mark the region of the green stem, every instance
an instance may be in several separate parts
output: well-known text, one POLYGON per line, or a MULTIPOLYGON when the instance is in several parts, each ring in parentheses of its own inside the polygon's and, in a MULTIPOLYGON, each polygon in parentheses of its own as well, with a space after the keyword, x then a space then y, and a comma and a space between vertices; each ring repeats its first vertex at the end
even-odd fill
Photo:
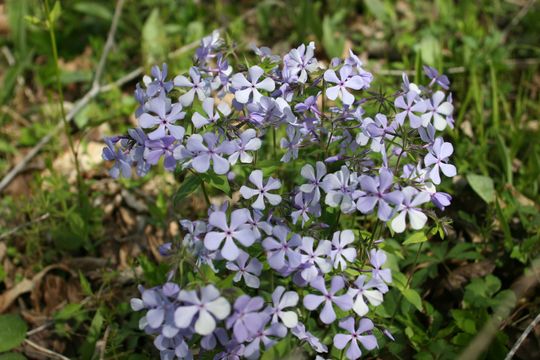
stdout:
POLYGON ((49 33, 55 69, 56 81, 56 85, 59 98, 61 113, 61 117, 64 125, 64 129, 72 155, 74 159, 77 180, 77 184, 79 205, 82 205, 82 180, 77 151, 74 144, 73 138, 70 132, 69 125, 66 116, 64 105, 64 99, 62 86, 60 78, 61 77, 58 58, 57 46, 54 28, 54 21, 52 21, 50 14, 50 9, 48 0, 44 0, 43 4, 47 18, 46 21, 49 33))
POLYGON ((275 159, 276 157, 276 140, 277 142, 276 137, 277 137, 276 132, 276 128, 274 127, 272 128, 273 140, 273 155, 275 159))
POLYGON ((208 206, 212 205, 211 204, 207 191, 205 186, 204 181, 201 181, 201 188, 204 195, 205 200, 208 206))

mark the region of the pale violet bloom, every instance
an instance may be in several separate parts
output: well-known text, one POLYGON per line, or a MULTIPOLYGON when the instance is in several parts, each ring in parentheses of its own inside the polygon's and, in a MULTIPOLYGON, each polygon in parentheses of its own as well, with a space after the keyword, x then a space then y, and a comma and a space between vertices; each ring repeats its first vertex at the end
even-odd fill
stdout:
POLYGON ((262 171, 257 169, 251 172, 249 179, 252 184, 255 185, 256 189, 251 188, 243 185, 240 189, 240 193, 244 199, 250 199, 255 196, 257 196, 257 200, 251 205, 254 209, 265 210, 265 198, 272 206, 278 205, 282 199, 280 195, 270 193, 269 191, 276 190, 281 187, 281 182, 277 179, 270 177, 264 185, 263 180, 263 175, 262 171))
POLYGON ((380 280, 376 279, 372 279, 366 282, 366 275, 359 275, 355 281, 353 286, 349 288, 349 294, 353 297, 354 301, 353 309, 359 316, 363 316, 367 314, 369 310, 368 303, 374 306, 377 306, 381 304, 383 300, 383 296, 382 292, 378 290, 380 280))
POLYGON ((277 343, 277 338, 284 338, 287 334, 287 329, 280 324, 275 323, 266 328, 264 327, 257 331, 249 341, 249 344, 246 345, 245 350, 243 355, 248 359, 260 359, 260 350, 261 342, 264 346, 264 349, 269 349, 277 343))
POLYGON ((177 307, 174 316, 176 326, 181 329, 189 327, 192 323, 195 317, 197 316, 194 324, 194 328, 197 333, 204 336, 213 332, 216 327, 216 320, 224 320, 230 313, 231 307, 228 301, 223 297, 221 297, 219 291, 212 285, 208 285, 200 290, 200 298, 196 291, 191 291, 181 290, 177 298, 186 305, 177 307))
POLYGON ((328 87, 326 90, 326 96, 331 100, 335 100, 339 97, 345 105, 352 105, 355 99, 348 89, 359 90, 365 87, 365 83, 361 76, 357 75, 353 75, 353 68, 348 65, 343 65, 339 71, 340 78, 338 78, 335 71, 331 69, 325 71, 324 76, 325 81, 336 84, 335 86, 328 87))
POLYGON ((199 112, 195 112, 192 117, 192 121, 196 129, 198 129, 208 124, 212 123, 216 123, 220 118, 220 113, 225 116, 228 116, 231 112, 230 107, 224 102, 220 102, 217 106, 217 111, 214 110, 215 99, 209 97, 203 100, 202 107, 207 116, 202 116, 199 112))
POLYGON ((212 251, 219 249, 225 239, 221 252, 221 255, 227 260, 233 261, 240 255, 240 250, 236 244, 235 240, 244 246, 249 247, 254 243, 256 236, 250 229, 245 226, 250 215, 248 209, 239 209, 232 211, 229 224, 227 221, 227 217, 225 212, 219 211, 213 212, 209 217, 209 224, 218 229, 209 232, 205 235, 204 244, 207 249, 212 251))
POLYGON ((392 216, 392 205, 399 205, 401 202, 403 197, 400 191, 390 191, 393 184, 393 175, 391 171, 382 167, 379 176, 372 177, 367 175, 362 175, 359 179, 361 190, 356 191, 354 195, 356 202, 357 209, 364 214, 372 212, 376 206, 378 207, 377 214, 379 219, 383 221, 388 221, 392 216))
POLYGON ((233 142, 233 147, 231 155, 229 157, 229 161, 231 165, 234 165, 239 159, 241 163, 251 163, 253 160, 253 156, 247 151, 256 151, 260 149, 261 145, 261 140, 257 137, 255 129, 247 129, 239 135, 239 137, 236 142, 233 142))
POLYGON ((347 293, 340 295, 335 295, 345 287, 345 282, 342 276, 334 276, 331 280, 330 290, 327 290, 324 279, 323 277, 318 277, 311 282, 310 285, 321 293, 321 295, 308 294, 304 297, 303 302, 305 308, 312 311, 314 310, 324 303, 323 309, 321 311, 319 317, 322 322, 326 324, 330 324, 336 320, 336 314, 332 304, 337 305, 342 310, 346 311, 351 309, 353 305, 353 301, 351 295, 347 293))
POLYGON ((226 328, 231 329, 232 327, 234 337, 239 343, 243 343, 257 334, 257 332, 263 328, 269 320, 269 316, 261 310, 264 305, 264 301, 262 297, 259 296, 251 297, 247 295, 242 295, 235 300, 234 307, 234 312, 226 321, 226 328))
POLYGON ((305 325, 299 322, 298 325, 291 329, 291 333, 295 336, 302 341, 306 341, 312 348, 314 350, 319 353, 324 353, 328 352, 327 346, 323 343, 314 335, 306 330, 305 325))
POLYGON ((179 102, 171 105, 170 99, 169 99, 162 96, 151 99, 146 104, 144 109, 148 111, 141 114, 138 119, 141 128, 153 128, 157 126, 158 127, 147 135, 150 140, 157 140, 162 138, 169 134, 179 140, 183 138, 186 129, 179 125, 175 125, 176 121, 184 118, 186 112, 182 112, 182 106, 179 102))
POLYGON ((348 334, 336 334, 333 339, 334 345, 337 349, 344 349, 349 344, 346 354, 347 358, 351 360, 355 360, 361 357, 362 352, 359 346, 359 343, 368 350, 373 350, 378 346, 376 337, 370 332, 374 327, 373 323, 370 319, 364 318, 360 319, 357 330, 355 327, 355 321, 353 317, 348 317, 339 323, 340 328, 346 330, 348 334))
POLYGON ((300 249, 302 267, 301 276, 305 281, 310 282, 320 275, 330 272, 332 268, 332 264, 330 258, 330 254, 333 246, 329 240, 320 240, 317 245, 317 249, 314 249, 314 245, 315 239, 311 237, 303 237, 300 249))
POLYGON ((387 257, 386 253, 380 249, 370 249, 369 259, 370 263, 373 267, 371 274, 372 274, 372 280, 376 281, 374 284, 380 292, 384 293, 388 292, 388 288, 386 284, 392 283, 392 277, 390 269, 382 269, 382 266, 386 263, 387 257))
POLYGON ((412 229, 417 230, 422 229, 427 221, 427 217, 418 206, 430 201, 431 198, 429 193, 424 191, 420 192, 414 188, 409 186, 402 190, 403 200, 398 209, 398 215, 392 220, 391 225, 392 230, 398 233, 402 233, 405 229, 406 225, 405 219, 407 215, 412 229))
POLYGON ((335 173, 328 174, 324 177, 322 186, 326 193, 325 202, 328 205, 332 207, 340 207, 341 212, 348 213, 353 212, 355 208, 355 204, 352 197, 353 192, 355 191, 358 183, 357 174, 353 172, 352 174, 344 164, 341 169, 335 173))
POLYGON ((259 288, 260 284, 259 276, 261 273, 263 266, 261 262, 256 258, 250 258, 247 252, 241 251, 237 258, 236 258, 235 262, 227 262, 226 266, 229 270, 237 272, 236 273, 233 279, 234 282, 238 282, 243 278, 245 283, 248 287, 255 288, 259 288))
POLYGON ((434 184, 440 184, 441 180, 440 178, 439 169, 446 177, 452 177, 456 175, 457 171, 455 166, 447 163, 448 159, 453 154, 453 147, 451 143, 445 142, 441 137, 437 137, 429 153, 425 156, 424 161, 426 167, 431 167, 428 172, 428 177, 432 180, 434 184))
POLYGON ((299 300, 298 294, 294 291, 285 291, 284 286, 277 286, 272 295, 272 306, 267 307, 266 311, 272 318, 271 323, 281 323, 288 328, 294 328, 298 323, 298 315, 294 310, 299 300), (287 308, 294 308, 290 310, 284 310, 287 308))
POLYGON ((356 239, 352 230, 344 230, 342 231, 337 231, 333 234, 332 243, 331 259, 332 259, 334 268, 344 270, 347 268, 347 262, 353 262, 356 257, 356 249, 353 247, 348 247, 348 245, 353 243, 356 239))
POLYGON ((231 78, 231 83, 233 88, 236 89, 235 98, 239 103, 244 104, 248 103, 251 96, 252 96, 253 102, 259 102, 262 96, 259 90, 264 90, 270 92, 275 89, 275 82, 270 78, 265 78, 259 82, 259 80, 264 73, 264 70, 260 67, 255 65, 248 69, 248 76, 249 80, 241 73, 234 74, 231 78))
POLYGON ((262 243, 263 247, 267 253, 268 261, 271 268, 277 271, 288 268, 297 268, 301 261, 301 257, 296 249, 301 245, 301 237, 297 234, 291 233, 287 227, 279 225, 274 227, 272 233, 272 237, 267 237, 262 243))
POLYGON ((314 53, 315 47, 314 42, 310 42, 308 46, 304 44, 300 45, 297 49, 292 49, 286 56, 285 54, 283 61, 286 67, 290 69, 292 73, 298 76, 298 81, 301 83, 306 83, 307 79, 307 74, 312 72, 316 70, 318 66, 318 62, 314 57, 314 53))
POLYGON ((178 87, 186 87, 190 89, 187 92, 179 97, 179 102, 184 106, 188 106, 192 104, 196 93, 199 101, 203 101, 207 97, 209 92, 209 88, 205 81, 201 77, 199 70, 195 67, 191 67, 189 71, 191 81, 186 77, 182 75, 179 75, 174 78, 174 85, 178 87))
POLYGON ((316 172, 311 164, 306 164, 301 170, 301 176, 309 182, 300 186, 300 191, 309 194, 313 194, 312 203, 319 203, 321 195, 320 190, 322 187, 322 180, 325 175, 327 171, 324 163, 320 161, 316 161, 316 172))
POLYGON ((229 170, 230 166, 228 160, 223 157, 222 155, 230 152, 231 145, 227 140, 219 144, 219 139, 217 135, 213 133, 205 133, 204 135, 194 134, 189 137, 186 143, 186 149, 192 154, 193 158, 190 165, 198 172, 203 173, 207 172, 210 167, 210 163, 212 160, 213 169, 216 174, 226 174, 229 170))
POLYGON ((410 122, 410 126, 415 129, 421 127, 423 122, 420 116, 414 113, 422 114, 426 111, 427 107, 426 102, 418 97, 418 93, 411 90, 405 95, 403 95, 397 98, 394 103, 395 107, 404 111, 396 114, 395 119, 400 125, 403 125, 406 117, 408 117, 410 122))
POLYGON ((292 159, 297 159, 301 141, 302 139, 302 135, 300 131, 296 130, 296 128, 292 126, 288 126, 286 130, 287 134, 287 138, 281 138, 280 142, 280 146, 282 149, 286 149, 286 152, 280 160, 280 161, 284 162, 288 162, 292 159))
POLYGON ((422 126, 426 127, 433 119, 433 125, 436 129, 440 131, 445 129, 448 123, 447 118, 451 116, 453 111, 453 105, 448 101, 443 102, 445 98, 445 94, 441 91, 436 91, 428 102, 427 106, 426 113, 421 116, 422 120, 422 126))

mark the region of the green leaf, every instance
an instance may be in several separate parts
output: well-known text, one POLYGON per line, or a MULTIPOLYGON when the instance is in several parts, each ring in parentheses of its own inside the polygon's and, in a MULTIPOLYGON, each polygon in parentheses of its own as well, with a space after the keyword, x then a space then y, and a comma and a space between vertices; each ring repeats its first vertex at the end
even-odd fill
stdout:
POLYGON ((26 324, 19 315, 13 314, 9 314, 5 315, 0 315, 0 352, 4 352, 10 350, 19 346, 24 340, 26 336, 27 328, 26 324))
POLYGON ((82 304, 74 303, 70 303, 56 313, 55 312, 54 319, 57 320, 68 320, 73 318, 77 315, 80 314, 82 308, 82 304))
POLYGON ((165 58, 167 51, 167 40, 165 35, 165 31, 163 31, 163 22, 160 16, 159 8, 154 8, 144 24, 142 31, 142 53, 145 58, 145 63, 148 65, 163 61, 165 58))
POLYGON ((81 287, 84 295, 89 296, 93 295, 92 287, 91 286, 89 282, 81 271, 79 271, 79 276, 81 287))
POLYGON ((426 236, 423 232, 416 232, 408 237, 403 243, 403 245, 415 244, 424 242, 428 240, 426 236))
POLYGON ((422 300, 420 296, 416 290, 409 288, 405 289, 403 289, 402 292, 404 296, 407 300, 409 302, 414 306, 420 311, 422 311, 423 307, 422 306, 422 300))
POLYGON ((0 360, 26 360, 26 357, 23 355, 19 353, 13 352, 9 353, 8 353, 0 355, 0 360))
POLYGON ((10 35, 15 45, 16 50, 21 54, 26 53, 26 46, 27 42, 25 18, 28 12, 28 0, 7 0, 6 3, 8 19, 10 27, 10 35))
POLYGON ((471 174, 467 174, 467 180, 472 189, 487 203, 492 203, 495 199, 495 190, 493 180, 489 177, 481 175, 471 174))
POLYGON ((436 66, 441 56, 441 52, 442 52, 440 44, 438 40, 432 35, 427 35, 422 38, 419 44, 415 47, 416 51, 420 51, 423 63, 433 66, 436 66))
POLYGON ((113 15, 111 10, 107 7, 101 4, 94 2, 78 2, 73 5, 74 10, 78 11, 86 15, 88 15, 108 21, 112 20, 113 15))
POLYGON ((200 175, 204 182, 210 186, 217 189, 222 191, 227 194, 230 194, 230 187, 229 183, 227 179, 224 175, 222 176, 212 173, 205 173, 207 174, 202 174, 200 175))
POLYGON ((192 175, 185 178, 180 187, 173 197, 173 201, 174 207, 190 195, 197 190, 201 183, 201 178, 196 175, 192 175))
POLYGON ((60 18, 62 11, 61 4, 59 0, 57 0, 50 11, 48 18, 49 20, 49 24, 54 24, 60 18))

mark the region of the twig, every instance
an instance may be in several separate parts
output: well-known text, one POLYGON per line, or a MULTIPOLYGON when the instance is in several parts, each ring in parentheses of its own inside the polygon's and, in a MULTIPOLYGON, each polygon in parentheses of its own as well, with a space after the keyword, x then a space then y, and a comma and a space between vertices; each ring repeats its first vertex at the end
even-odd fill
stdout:
POLYGON ((504 42, 506 41, 507 37, 510 32, 512 28, 516 26, 528 12, 532 6, 536 1, 537 0, 529 0, 528 3, 523 6, 514 17, 512 20, 506 27, 502 32, 502 37, 504 42))
POLYGON ((34 348, 45 355, 50 358, 57 359, 66 360, 70 360, 69 358, 62 355, 53 351, 43 347, 32 341, 28 339, 25 339, 24 342, 30 346, 34 348))
POLYGON ((96 350, 99 349, 99 360, 103 360, 105 359, 106 347, 110 331, 110 327, 108 325, 107 327, 104 334, 103 339, 97 342, 96 343, 96 350))
MULTIPOLYGON (((496 334, 500 325, 514 307, 514 297, 507 296, 502 299, 501 303, 496 309, 492 317, 488 320, 484 326, 474 339, 469 344, 459 358, 461 360, 466 360, 477 359, 489 345, 496 334)), ((532 263, 528 271, 512 284, 511 288, 517 300, 521 297, 532 287, 540 284, 540 256, 531 262, 532 263)))
POLYGON ((50 321, 46 322, 40 326, 27 332, 25 336, 29 337, 38 333, 46 329, 55 323, 53 322, 55 321, 50 321))
MULTIPOLYGON (((101 92, 110 90, 116 85, 125 83, 135 78, 141 74, 143 69, 139 68, 113 83, 103 87, 100 85, 100 81, 108 54, 111 50, 120 16, 123 5, 125 0, 118 0, 113 18, 104 49, 99 61, 93 83, 91 89, 80 99, 66 116, 66 123, 70 122, 79 111, 83 108, 95 97, 101 92)), ((61 122, 35 145, 25 157, 8 172, 0 182, 0 192, 2 192, 9 183, 27 166, 28 162, 36 156, 46 144, 48 144, 57 133, 65 126, 64 122, 61 122)))
POLYGON ((0 240, 6 238, 11 235, 28 226, 35 223, 40 222, 47 219, 50 215, 49 213, 45 213, 36 219, 30 221, 26 223, 19 225, 14 228, 9 230, 6 232, 2 234, 0 234, 0 240))
POLYGON ((518 339, 514 345, 508 353, 505 358, 505 360, 509 360, 513 358, 514 355, 523 342, 527 337, 528 335, 535 327, 540 321, 540 314, 538 314, 534 320, 529 324, 525 330, 518 339))

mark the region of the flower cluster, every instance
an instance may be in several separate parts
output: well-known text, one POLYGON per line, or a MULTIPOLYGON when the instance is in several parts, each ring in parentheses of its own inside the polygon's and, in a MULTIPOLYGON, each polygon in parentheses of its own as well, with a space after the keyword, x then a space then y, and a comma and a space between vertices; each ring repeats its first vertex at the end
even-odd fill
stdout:
POLYGON ((235 72, 225 56, 225 42, 215 33, 202 40, 189 73, 169 79, 167 66, 155 67, 135 92, 139 126, 125 135, 107 138, 103 158, 114 162, 109 175, 129 177, 133 166, 141 177, 161 160, 166 170, 182 171, 192 177, 211 176, 229 184, 231 201, 209 207, 207 218, 179 221, 184 231, 183 241, 161 247, 174 263, 178 253, 191 258, 195 267, 203 274, 209 268, 220 280, 221 288, 204 278, 188 283, 173 270, 164 286, 141 290, 141 299, 132 299, 132 309, 146 311, 140 322, 141 329, 156 336, 154 344, 164 359, 189 359, 206 351, 218 359, 255 358, 287 335, 318 353, 330 353, 330 344, 352 360, 379 346, 375 334, 392 335, 369 312, 381 303, 393 279, 390 270, 384 267, 388 255, 379 247, 386 232, 400 233, 424 228, 433 206, 442 210, 450 204, 451 196, 436 189, 442 178, 456 175, 456 168, 448 162, 454 148, 436 133, 453 126, 451 94, 445 95, 450 81, 428 66, 425 73, 431 80, 427 87, 411 83, 404 74, 402 88, 390 96, 381 96, 369 90, 374 77, 351 50, 346 60, 334 59, 326 69, 315 57, 315 44, 301 45, 282 57, 271 54, 268 48, 254 48, 259 63, 235 72), (317 336, 319 329, 337 323, 339 330, 329 345, 317 336), (352 219, 363 228, 342 228, 345 219, 352 219), (239 193, 239 200, 232 202, 234 192, 239 193))

